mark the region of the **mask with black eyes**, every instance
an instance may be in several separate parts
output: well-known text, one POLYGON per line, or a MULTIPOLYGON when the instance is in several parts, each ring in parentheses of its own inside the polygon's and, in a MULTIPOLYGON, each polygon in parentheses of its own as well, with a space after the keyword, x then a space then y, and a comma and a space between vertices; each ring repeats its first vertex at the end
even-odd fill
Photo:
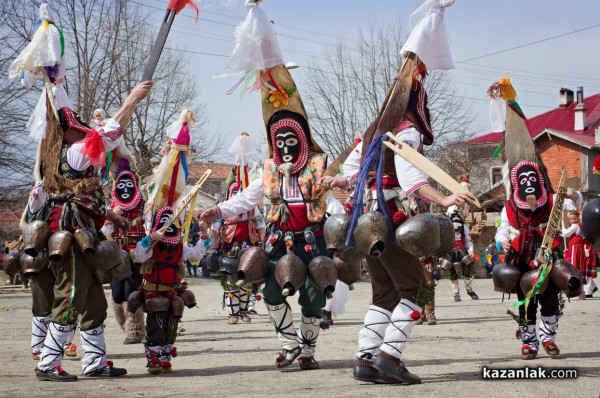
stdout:
POLYGON ((141 195, 138 189, 135 175, 130 170, 125 170, 118 175, 115 181, 111 195, 113 200, 122 210, 130 210, 136 206, 137 206, 141 198, 141 195))
POLYGON ((290 164, 290 173, 293 175, 298 173, 301 169, 305 167, 310 153, 308 124, 302 116, 291 112, 281 112, 273 116, 272 121, 269 125, 270 142, 272 146, 272 153, 274 162, 278 166, 285 164, 290 164))
POLYGON ((545 187, 544 179, 537 164, 529 161, 522 161, 516 164, 511 171, 511 183, 513 190, 513 198, 518 207, 522 209, 527 209, 533 211, 546 203, 547 199, 547 191, 545 187))
POLYGON ((282 162, 283 163, 295 163, 298 158, 299 153, 300 149, 299 141, 295 133, 289 128, 282 128, 276 133, 275 140, 276 147, 282 162))
POLYGON ((134 189, 135 187, 131 177, 127 176, 128 175, 124 175, 120 177, 122 178, 117 179, 116 184, 116 193, 118 197, 121 201, 126 203, 132 200, 134 195, 134 189))
MULTIPOLYGON (((166 223, 169 223, 173 214, 173 212, 169 210, 164 212, 163 212, 160 219, 158 223, 158 228, 159 230, 164 227, 166 223)), ((178 234, 178 229, 172 224, 170 224, 168 228, 165 231, 165 236, 168 237, 176 236, 177 232, 178 234)))
POLYGON ((171 223, 171 218, 173 215, 173 211, 170 206, 166 206, 158 210, 155 216, 155 221, 153 226, 152 231, 157 231, 164 227, 168 223, 170 224, 164 232, 164 236, 162 240, 163 243, 172 244, 178 244, 181 238, 179 228, 174 224, 176 223, 171 223))

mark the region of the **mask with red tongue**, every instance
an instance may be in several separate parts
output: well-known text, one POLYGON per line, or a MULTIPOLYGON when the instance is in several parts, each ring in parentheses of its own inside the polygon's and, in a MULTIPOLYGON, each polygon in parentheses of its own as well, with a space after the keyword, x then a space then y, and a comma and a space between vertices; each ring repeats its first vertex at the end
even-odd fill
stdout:
POLYGON ((539 167, 536 163, 529 161, 521 161, 515 165, 511 171, 511 183, 513 191, 513 199, 518 208, 533 211, 547 203, 548 195, 544 179, 539 167))

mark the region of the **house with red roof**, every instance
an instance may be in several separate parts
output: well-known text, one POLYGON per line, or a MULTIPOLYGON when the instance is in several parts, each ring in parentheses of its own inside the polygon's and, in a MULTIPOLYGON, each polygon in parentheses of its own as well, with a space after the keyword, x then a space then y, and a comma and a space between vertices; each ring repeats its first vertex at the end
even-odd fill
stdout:
MULTIPOLYGON (((593 162, 600 153, 600 93, 584 98, 583 87, 578 87, 575 97, 572 90, 561 88, 559 94, 560 102, 557 108, 529 118, 527 123, 530 134, 547 168, 549 177, 553 187, 558 183, 562 169, 566 169, 568 180, 568 186, 580 190, 586 200, 600 193, 600 177, 592 173, 593 162)), ((503 139, 504 133, 493 132, 478 136, 467 141, 468 152, 475 152, 479 156, 489 156, 488 168, 475 174, 471 172, 471 180, 477 180, 481 186, 487 186, 487 190, 483 189, 479 198, 484 208, 488 209, 502 207, 505 196, 502 181, 502 161, 491 156, 503 139)))

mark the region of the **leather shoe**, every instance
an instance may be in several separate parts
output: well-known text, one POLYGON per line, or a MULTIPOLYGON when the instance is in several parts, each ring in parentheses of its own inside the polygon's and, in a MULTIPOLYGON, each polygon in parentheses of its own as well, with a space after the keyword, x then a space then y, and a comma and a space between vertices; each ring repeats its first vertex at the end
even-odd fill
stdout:
POLYGON ((399 383, 399 381, 386 375, 383 373, 372 367, 357 365, 354 368, 353 377, 354 379, 365 382, 370 382, 378 384, 394 384, 399 383))
POLYGON ((86 377, 117 377, 122 376, 127 374, 127 370, 123 368, 118 368, 111 366, 106 366, 106 367, 94 370, 94 371, 85 374, 86 377))
POLYGON ((59 367, 52 370, 43 371, 39 369, 35 368, 36 378, 40 381, 47 381, 68 382, 77 381, 78 377, 70 374, 66 372, 59 367))
POLYGON ((380 354, 376 359, 373 365, 375 369, 376 369, 383 373, 389 377, 396 379, 399 383, 414 384, 421 384, 421 378, 409 372, 402 361, 400 361, 397 363, 385 358, 380 354))

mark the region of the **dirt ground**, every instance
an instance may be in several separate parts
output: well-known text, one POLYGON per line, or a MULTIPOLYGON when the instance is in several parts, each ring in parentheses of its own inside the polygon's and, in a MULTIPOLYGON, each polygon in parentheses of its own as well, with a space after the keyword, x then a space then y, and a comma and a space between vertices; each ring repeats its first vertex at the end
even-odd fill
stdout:
MULTIPOLYGON (((86 397, 192 396, 201 397, 329 396, 362 397, 366 396, 449 397, 598 397, 600 390, 600 358, 598 326, 600 322, 600 298, 567 302, 560 324, 558 342, 562 354, 556 359, 550 359, 544 352, 535 360, 526 362, 519 359, 520 342, 515 338, 516 324, 506 313, 515 301, 515 297, 502 303, 500 294, 493 291, 491 280, 476 280, 475 289, 481 299, 472 301, 463 291, 463 301, 454 303, 448 280, 442 280, 436 293, 438 325, 416 325, 403 359, 410 370, 423 378, 423 384, 410 386, 396 385, 377 385, 355 381, 352 377, 353 357, 357 348, 357 334, 362 324, 370 294, 370 283, 357 283, 350 295, 345 314, 335 319, 335 325, 328 330, 322 331, 318 341, 316 358, 321 364, 321 369, 313 371, 300 371, 296 363, 283 372, 274 368, 275 354, 280 348, 263 303, 257 303, 258 316, 250 323, 227 325, 225 313, 221 306, 222 290, 217 280, 192 279, 191 284, 200 308, 186 309, 182 325, 183 331, 177 342, 179 356, 173 360, 173 374, 152 376, 146 372, 142 345, 125 345, 110 308, 106 326, 108 356, 115 364, 128 369, 128 375, 118 379, 90 379, 83 377, 76 383, 38 382, 34 375, 35 362, 30 358, 30 337, 31 323, 30 296, 27 291, 11 291, 3 287, 0 296, 0 347, 3 366, 0 375, 0 397, 35 397, 39 396, 86 397), (572 380, 482 380, 482 369, 485 365, 490 368, 577 368, 579 378, 572 380)), ((76 374, 80 372, 79 358, 63 360, 63 369, 76 374)), ((298 315, 297 300, 291 299, 292 306, 298 315)))

